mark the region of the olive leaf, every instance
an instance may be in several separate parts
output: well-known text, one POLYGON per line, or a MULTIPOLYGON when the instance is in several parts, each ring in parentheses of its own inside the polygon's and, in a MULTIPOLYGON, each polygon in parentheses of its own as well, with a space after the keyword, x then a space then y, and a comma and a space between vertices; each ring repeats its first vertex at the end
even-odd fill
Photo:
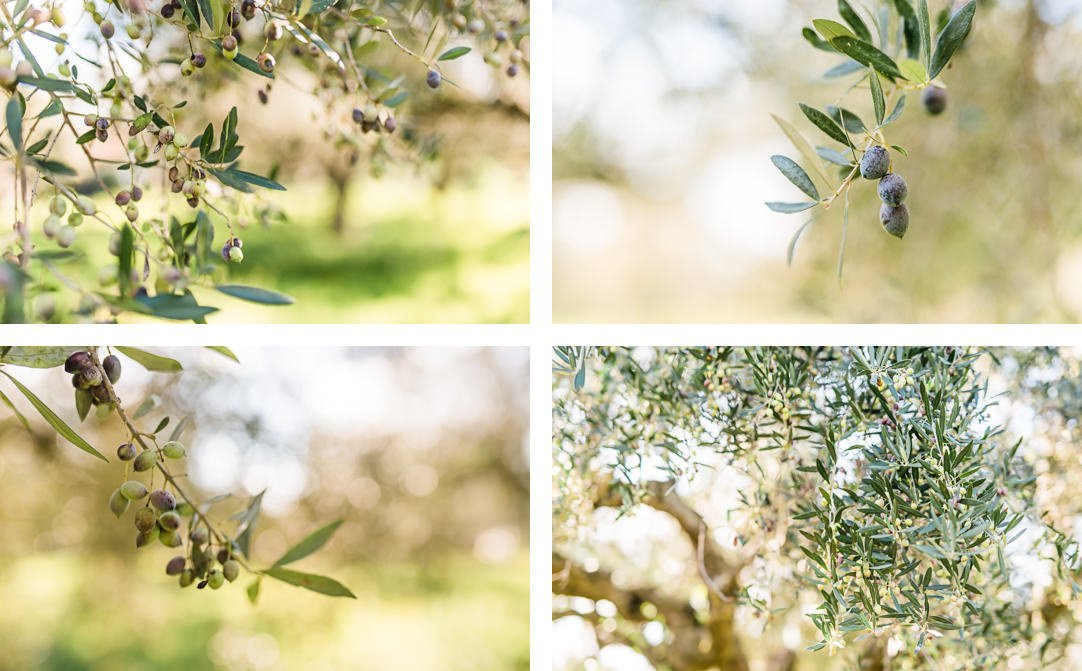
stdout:
POLYGON ((848 146, 853 147, 852 141, 837 123, 826 114, 819 110, 803 103, 798 103, 799 107, 808 119, 829 137, 848 146))
POLYGON ((881 126, 883 124, 885 113, 885 101, 882 86, 877 74, 870 67, 868 75, 869 82, 873 103, 874 112, 877 124, 881 126))
POLYGON ((833 38, 830 42, 837 50, 847 55, 863 65, 872 67, 885 76, 893 80, 902 77, 897 65, 887 54, 870 44, 854 37, 840 36, 833 38))
POLYGON ((71 346, 61 347, 39 346, 14 346, 6 349, 0 357, 0 363, 33 368, 50 368, 64 365, 67 359, 73 352, 83 350, 84 348, 71 346))
POLYGON ((819 200, 819 194, 817 189, 812 181, 805 171, 793 160, 782 155, 774 155, 770 159, 778 169, 789 181, 814 200, 819 200))
POLYGON ((108 460, 70 427, 29 389, 6 371, 0 368, 1 373, 9 379, 39 413, 59 434, 78 448, 107 462, 108 460))
POLYGON ((976 0, 970 0, 955 12, 937 39, 936 46, 929 63, 929 76, 934 79, 946 66, 955 52, 968 36, 976 9, 976 0))
POLYGON ((353 598, 357 598, 350 590, 339 582, 329 577, 281 568, 271 568, 262 572, 266 575, 284 582, 326 595, 353 598))
POLYGON ((275 568, 306 557, 320 549, 331 537, 342 523, 342 520, 336 520, 315 531, 291 548, 274 563, 275 568))
POLYGON ((183 367, 180 362, 174 359, 151 353, 141 349, 124 346, 117 346, 115 349, 138 363, 148 370, 155 372, 167 372, 172 373, 182 371, 183 367))

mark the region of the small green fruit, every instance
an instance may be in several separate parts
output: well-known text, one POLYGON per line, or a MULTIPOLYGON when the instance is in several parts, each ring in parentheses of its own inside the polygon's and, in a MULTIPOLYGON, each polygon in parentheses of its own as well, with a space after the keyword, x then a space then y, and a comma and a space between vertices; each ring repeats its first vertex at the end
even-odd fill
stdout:
POLYGON ((140 482, 135 481, 127 481, 120 487, 119 491, 124 497, 130 501, 142 499, 147 496, 148 492, 147 488, 140 482))
POLYGON ((112 513, 118 518, 122 516, 127 510, 130 505, 130 500, 124 495, 120 488, 114 490, 109 499, 109 506, 112 513))
POLYGON ((156 528, 158 514, 154 510, 148 507, 143 507, 136 511, 134 518, 135 525, 138 531, 142 532, 146 532, 156 528))
POLYGON ((194 510, 193 506, 189 503, 185 501, 180 501, 177 505, 176 512, 183 517, 190 517, 194 514, 194 510))
POLYGON ((218 567, 216 567, 210 571, 207 578, 207 584, 213 589, 218 589, 223 585, 225 580, 222 569, 218 567))
POLYGON ((179 547, 182 543, 182 539, 179 533, 174 530, 160 529, 158 537, 159 542, 166 547, 179 547))
POLYGON ((169 441, 162 447, 162 451, 165 457, 172 459, 179 459, 186 456, 186 451, 183 445, 176 441, 169 441))
POLYGON ((233 583, 239 575, 240 566, 238 562, 234 560, 227 560, 222 566, 222 572, 226 580, 233 583))
POLYGON ((144 450, 135 458, 133 466, 136 471, 146 471, 154 468, 157 462, 157 457, 153 450, 144 450))
POLYGON ((178 582, 180 587, 182 588, 190 586, 194 581, 194 574, 192 570, 188 569, 184 569, 179 576, 178 582))

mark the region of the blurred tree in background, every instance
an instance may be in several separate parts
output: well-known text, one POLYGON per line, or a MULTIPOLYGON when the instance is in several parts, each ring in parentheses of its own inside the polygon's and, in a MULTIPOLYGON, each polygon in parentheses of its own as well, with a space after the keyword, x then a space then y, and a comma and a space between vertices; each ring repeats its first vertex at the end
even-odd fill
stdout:
MULTIPOLYGON (((243 581, 215 592, 179 589, 162 568, 171 551, 160 547, 135 548, 129 519, 115 520, 108 510, 109 493, 122 481, 119 463, 101 464, 58 437, 5 380, 2 389, 31 422, 31 434, 5 409, 0 416, 0 535, 3 539, 0 597, 7 607, 0 617, 0 669, 523 669, 528 667, 528 498, 526 353, 515 349, 236 349, 239 365, 210 350, 157 350, 182 362, 186 370, 176 375, 150 374, 129 361, 117 390, 122 399, 150 399, 152 408, 138 423, 152 428, 164 415, 189 418, 184 440, 189 452, 187 479, 198 500, 230 492, 243 499, 264 489, 263 514, 252 542, 254 565, 265 566, 323 522, 340 517, 345 521, 327 546, 303 562, 315 572, 332 574, 354 590, 357 600, 331 599, 274 581, 264 581, 257 606, 248 604, 243 581)), ((119 423, 90 416, 80 425, 70 399, 71 387, 64 372, 5 367, 105 454, 125 438, 119 423)))
POLYGON ((595 352, 560 347, 558 368, 579 376, 555 382, 553 608, 556 669, 778 670, 1073 669, 1082 661, 1079 544, 1082 513, 1071 491, 1081 472, 1076 411, 1082 395, 1082 356, 1073 349, 890 348, 600 348, 595 352))
MULTIPOLYGON (((891 140, 907 148, 910 158, 895 157, 910 185, 911 225, 903 243, 880 234, 875 193, 853 194, 845 276, 840 284, 834 275, 842 225, 841 208, 820 220, 805 234, 791 269, 786 268, 786 244, 803 219, 761 212, 763 202, 793 191, 765 157, 793 151, 770 117, 776 113, 812 136, 814 129, 794 108, 795 101, 841 104, 870 117, 867 90, 854 90, 834 101, 837 90, 819 79, 837 60, 809 46, 799 32, 815 18, 837 18, 836 3, 823 0, 772 0, 718 3, 555 3, 556 30, 575 37, 556 62, 554 173, 554 290, 558 320, 650 321, 1047 322, 1078 320, 1082 307, 1076 295, 1080 217, 1072 189, 1079 177, 1082 137, 1076 111, 1080 101, 1082 23, 1075 0, 980 1, 969 39, 942 77, 949 87, 950 104, 943 114, 930 118, 915 104, 893 128, 891 140), (607 272, 586 271, 603 255, 607 272)), ((952 3, 929 1, 933 15, 952 3)))

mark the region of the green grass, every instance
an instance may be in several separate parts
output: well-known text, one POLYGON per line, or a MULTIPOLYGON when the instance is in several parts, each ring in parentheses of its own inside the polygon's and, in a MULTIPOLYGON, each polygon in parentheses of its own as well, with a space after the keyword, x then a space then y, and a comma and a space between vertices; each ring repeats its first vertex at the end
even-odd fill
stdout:
POLYGON ((168 553, 160 548, 131 557, 72 552, 44 553, 20 557, 2 556, 6 569, 0 580, 0 596, 7 607, 0 615, 0 671, 32 668, 42 671, 186 671, 192 669, 324 669, 380 671, 517 671, 529 668, 529 590, 528 557, 524 552, 505 565, 485 566, 468 556, 447 556, 425 568, 412 564, 364 564, 326 568, 354 589, 358 599, 334 599, 266 580, 257 606, 249 605, 244 594, 247 576, 217 591, 178 588, 160 569, 168 553))

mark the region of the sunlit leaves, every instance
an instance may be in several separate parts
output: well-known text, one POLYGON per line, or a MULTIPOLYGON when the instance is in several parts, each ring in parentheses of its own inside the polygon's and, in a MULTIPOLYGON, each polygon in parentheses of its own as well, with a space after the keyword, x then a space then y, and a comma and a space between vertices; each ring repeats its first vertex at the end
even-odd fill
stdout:
POLYGON ((271 568, 263 572, 265 575, 287 583, 330 596, 356 598, 354 594, 345 586, 339 582, 329 577, 281 568, 271 568))

